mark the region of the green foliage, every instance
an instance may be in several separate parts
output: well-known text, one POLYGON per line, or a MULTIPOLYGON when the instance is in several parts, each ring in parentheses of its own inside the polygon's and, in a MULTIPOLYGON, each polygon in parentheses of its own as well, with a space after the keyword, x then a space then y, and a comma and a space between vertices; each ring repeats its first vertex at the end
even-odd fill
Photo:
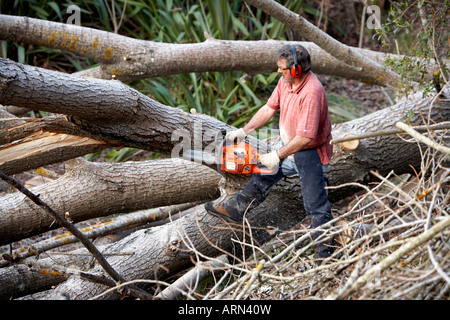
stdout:
POLYGON ((448 81, 449 70, 443 62, 444 59, 449 59, 450 55, 448 49, 448 13, 450 9, 450 0, 434 0, 428 1, 420 0, 411 4, 410 1, 399 1, 390 7, 386 20, 381 30, 377 30, 377 35, 382 42, 384 47, 392 52, 405 55, 405 58, 387 58, 386 65, 394 69, 397 73, 401 75, 402 80, 399 85, 404 94, 408 94, 411 91, 415 89, 411 83, 417 78, 421 79, 419 85, 419 89, 423 89, 425 95, 436 87, 436 80, 442 83, 448 81), (439 69, 435 71, 435 77, 426 77, 428 64, 433 60, 437 61, 439 65, 439 69))

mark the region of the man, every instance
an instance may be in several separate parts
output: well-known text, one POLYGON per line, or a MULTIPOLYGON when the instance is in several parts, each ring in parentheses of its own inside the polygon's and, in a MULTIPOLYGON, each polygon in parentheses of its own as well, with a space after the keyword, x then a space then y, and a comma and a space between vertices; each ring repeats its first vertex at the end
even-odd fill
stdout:
MULTIPOLYGON (((295 46, 285 45, 277 53, 278 71, 282 76, 268 101, 243 128, 229 132, 226 137, 229 140, 242 140, 251 132, 266 124, 280 109, 279 125, 282 144, 281 148, 260 156, 259 161, 261 165, 270 169, 277 167, 272 175, 254 174, 246 187, 224 203, 215 204, 210 202, 205 205, 206 210, 211 214, 222 217, 229 220, 242 221, 244 213, 254 208, 264 201, 269 193, 271 187, 283 177, 298 174, 306 213, 311 220, 311 227, 315 228, 331 220, 331 208, 325 188, 324 173, 332 156, 331 133, 331 123, 329 117, 327 100, 325 90, 315 74, 311 71, 310 55, 305 48, 299 45, 295 46)), ((320 265, 321 260, 332 253, 332 248, 329 243, 320 245, 316 249, 316 257, 320 265)), ((316 232, 313 237, 317 238, 320 232, 316 232)))

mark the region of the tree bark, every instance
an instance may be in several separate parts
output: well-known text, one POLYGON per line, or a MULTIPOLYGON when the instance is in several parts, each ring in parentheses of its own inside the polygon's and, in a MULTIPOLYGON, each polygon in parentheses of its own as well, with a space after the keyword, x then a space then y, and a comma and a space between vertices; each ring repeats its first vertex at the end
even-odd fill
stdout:
MULTIPOLYGON (((138 210, 188 202, 212 200, 218 197, 219 193, 217 186, 221 176, 208 167, 181 159, 168 159, 156 161, 126 162, 117 164, 88 162, 80 158, 66 163, 66 174, 59 179, 31 189, 34 194, 39 194, 41 199, 57 212, 61 214, 69 213, 71 219, 76 222, 119 213, 125 213, 138 210)), ((12 193, 0 197, 0 244, 5 244, 38 234, 60 226, 53 223, 53 218, 40 209, 21 193, 12 193)))
POLYGON ((188 141, 184 141, 188 147, 192 145, 202 149, 216 142, 216 133, 232 128, 212 117, 200 114, 188 114, 181 110, 161 104, 118 81, 110 81, 87 78, 82 78, 67 74, 18 64, 4 59, 0 59, 0 81, 2 88, 0 95, 0 103, 27 107, 55 113, 66 114, 71 122, 77 126, 80 131, 88 132, 93 138, 117 145, 122 145, 169 154, 181 141, 172 139, 172 135, 177 132, 188 141))
POLYGON ((66 277, 56 274, 51 274, 51 272, 41 271, 43 272, 36 272, 36 270, 31 270, 27 265, 16 265, 9 267, 0 269, 0 283, 2 284, 0 288, 0 300, 6 300, 22 296, 30 293, 31 292, 38 292, 49 289, 50 287, 58 284, 67 279, 66 277))
MULTIPOLYGON (((386 54, 353 47, 347 47, 339 51, 317 42, 316 34, 321 34, 321 30, 313 30, 306 35, 313 42, 289 42, 273 40, 259 41, 228 41, 216 39, 207 36, 203 43, 173 44, 139 40, 91 28, 24 17, 0 15, 0 38, 6 40, 44 46, 73 52, 81 56, 90 58, 103 65, 99 67, 83 71, 77 74, 110 80, 114 74, 119 80, 127 82, 152 77, 194 72, 221 71, 240 70, 251 75, 276 71, 275 54, 280 47, 288 43, 303 45, 310 53, 312 61, 312 69, 315 73, 331 75, 373 83, 384 84, 388 81, 379 77, 390 75, 379 68, 384 64, 386 54), (353 59, 346 63, 339 60, 341 57, 345 60, 353 59), (359 65, 361 59, 365 63, 364 67, 359 65)), ((300 26, 301 19, 295 14, 283 7, 284 11, 277 10, 271 13, 279 20, 286 23, 292 28, 301 30, 303 35, 305 27, 300 26), (274 14, 282 12, 281 16, 274 14)), ((431 60, 427 77, 431 77, 438 66, 431 60)), ((389 55, 400 58, 403 56, 389 55)))
POLYGON ((109 145, 105 142, 90 138, 77 136, 64 133, 47 132, 41 131, 32 135, 4 146, 0 146, 0 170, 7 174, 14 174, 41 167, 51 163, 61 162, 101 150, 109 145))

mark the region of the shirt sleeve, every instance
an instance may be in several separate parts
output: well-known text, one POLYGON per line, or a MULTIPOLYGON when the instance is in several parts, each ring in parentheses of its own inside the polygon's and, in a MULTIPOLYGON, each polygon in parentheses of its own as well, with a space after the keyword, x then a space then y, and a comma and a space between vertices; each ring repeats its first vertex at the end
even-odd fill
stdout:
POLYGON ((316 138, 318 131, 320 119, 321 109, 320 99, 315 98, 305 98, 301 103, 300 108, 299 121, 296 130, 296 135, 297 135, 312 139, 316 138))
POLYGON ((279 81, 277 85, 275 88, 266 104, 269 107, 275 110, 279 110, 280 108, 280 99, 281 93, 280 95, 281 90, 281 86, 279 81))

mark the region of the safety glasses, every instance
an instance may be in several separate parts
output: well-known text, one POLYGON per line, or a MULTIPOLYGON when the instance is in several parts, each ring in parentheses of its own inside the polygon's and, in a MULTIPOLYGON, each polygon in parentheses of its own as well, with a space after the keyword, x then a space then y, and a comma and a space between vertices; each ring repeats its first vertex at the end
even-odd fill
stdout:
POLYGON ((277 65, 278 69, 279 70, 280 70, 282 74, 284 74, 291 68, 287 67, 285 68, 278 66, 277 65))

